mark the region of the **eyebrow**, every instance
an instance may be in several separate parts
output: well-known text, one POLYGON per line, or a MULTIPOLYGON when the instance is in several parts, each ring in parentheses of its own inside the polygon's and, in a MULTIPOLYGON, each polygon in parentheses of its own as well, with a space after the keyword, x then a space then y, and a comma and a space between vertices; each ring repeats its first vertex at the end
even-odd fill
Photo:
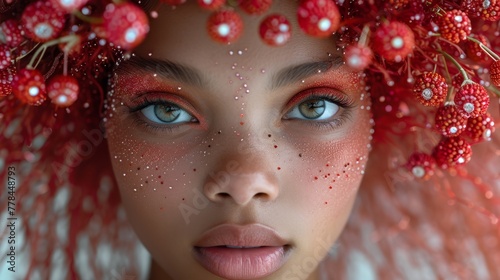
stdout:
MULTIPOLYGON (((199 70, 192 68, 188 66, 167 60, 138 56, 134 56, 122 63, 118 71, 125 72, 132 72, 137 69, 148 73, 153 73, 178 82, 195 86, 201 88, 206 87, 207 83, 202 74, 199 70)), ((341 56, 332 56, 326 60, 309 62, 290 66, 279 71, 272 77, 271 90, 286 86, 303 80, 304 79, 323 72, 340 67, 344 63, 341 56)))
POLYGON ((134 70, 140 70, 149 73, 153 73, 166 78, 185 84, 189 84, 200 88, 206 85, 201 73, 197 70, 193 68, 177 63, 168 60, 164 60, 153 58, 147 58, 139 56, 133 56, 118 67, 118 72, 133 73, 134 70))
POLYGON ((292 84, 314 75, 328 71, 328 70, 337 68, 344 64, 343 58, 340 56, 331 56, 328 60, 309 62, 301 64, 291 66, 281 70, 276 74, 274 76, 272 80, 271 89, 274 89, 292 84))

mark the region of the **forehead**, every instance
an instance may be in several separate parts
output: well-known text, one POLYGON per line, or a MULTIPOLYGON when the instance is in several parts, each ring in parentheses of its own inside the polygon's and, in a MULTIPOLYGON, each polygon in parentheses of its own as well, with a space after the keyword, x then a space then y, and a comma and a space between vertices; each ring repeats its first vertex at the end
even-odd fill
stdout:
POLYGON ((252 67, 262 67, 267 68, 277 66, 283 67, 287 65, 327 59, 329 55, 339 55, 333 38, 321 39, 313 38, 304 34, 300 29, 296 21, 297 2, 293 1, 275 1, 270 10, 261 16, 250 16, 241 11, 237 10, 243 19, 244 26, 242 35, 237 42, 225 45, 214 41, 208 35, 206 24, 211 12, 199 8, 194 0, 187 3, 174 8, 167 5, 159 5, 156 11, 158 16, 150 20, 151 30, 143 44, 136 49, 136 53, 162 59, 167 59, 185 64, 211 67, 214 63, 237 62, 252 67), (290 20, 292 27, 292 38, 285 46, 277 47, 269 47, 261 41, 258 30, 260 22, 267 16, 274 13, 284 14, 290 20), (203 65, 210 62, 211 65, 203 65))

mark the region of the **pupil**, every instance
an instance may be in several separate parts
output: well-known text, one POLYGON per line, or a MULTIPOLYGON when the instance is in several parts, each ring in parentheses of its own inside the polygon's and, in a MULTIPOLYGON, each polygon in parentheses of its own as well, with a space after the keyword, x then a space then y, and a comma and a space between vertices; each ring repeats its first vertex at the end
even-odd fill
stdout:
POLYGON ((300 113, 306 118, 310 119, 314 119, 319 117, 324 113, 325 109, 325 101, 320 99, 316 99, 314 100, 310 100, 300 104, 299 109, 300 113))
POLYGON ((172 122, 176 120, 180 115, 180 109, 174 106, 170 105, 155 105, 154 110, 155 116, 159 119, 164 122, 172 122))

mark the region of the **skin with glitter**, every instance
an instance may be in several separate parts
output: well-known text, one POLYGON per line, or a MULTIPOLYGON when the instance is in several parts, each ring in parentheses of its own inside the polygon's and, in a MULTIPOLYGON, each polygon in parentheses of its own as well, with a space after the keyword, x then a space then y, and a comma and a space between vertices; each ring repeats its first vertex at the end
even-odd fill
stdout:
MULTIPOLYGON (((151 30, 145 41, 128 60, 123 61, 116 72, 107 115, 108 143, 114 171, 128 217, 138 236, 153 257, 150 279, 319 279, 318 265, 340 234, 348 217, 362 177, 370 145, 370 105, 358 75, 347 70, 332 38, 316 39, 296 32, 286 45, 278 48, 270 47, 261 42, 256 31, 262 16, 243 16, 245 31, 236 44, 224 45, 211 40, 203 27, 209 14, 192 4, 185 4, 173 10, 166 6, 157 11, 159 16, 151 21, 151 30), (258 272, 248 272, 245 265, 217 268, 210 264, 213 254, 224 264, 237 260, 259 260, 265 249, 225 248, 208 249, 206 254, 202 253, 207 232, 222 224, 223 229, 213 236, 224 234, 224 227, 241 228, 248 226, 273 231, 283 243, 271 265, 258 272)), ((293 20, 296 7, 292 3, 272 5, 293 20)), ((292 22, 292 28, 299 30, 296 22, 292 22)))

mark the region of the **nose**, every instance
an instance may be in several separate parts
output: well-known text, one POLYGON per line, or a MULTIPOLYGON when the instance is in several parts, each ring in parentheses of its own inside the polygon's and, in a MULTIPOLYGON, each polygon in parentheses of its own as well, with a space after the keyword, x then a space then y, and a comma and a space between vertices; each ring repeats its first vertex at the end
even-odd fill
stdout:
POLYGON ((231 201, 242 206, 246 205, 256 200, 265 201, 273 201, 279 196, 279 187, 278 180, 275 173, 268 169, 261 158, 256 160, 239 158, 238 159, 224 160, 220 161, 219 167, 214 171, 209 173, 204 185, 203 190, 206 197, 213 202, 218 203, 222 203, 227 201, 231 201))

